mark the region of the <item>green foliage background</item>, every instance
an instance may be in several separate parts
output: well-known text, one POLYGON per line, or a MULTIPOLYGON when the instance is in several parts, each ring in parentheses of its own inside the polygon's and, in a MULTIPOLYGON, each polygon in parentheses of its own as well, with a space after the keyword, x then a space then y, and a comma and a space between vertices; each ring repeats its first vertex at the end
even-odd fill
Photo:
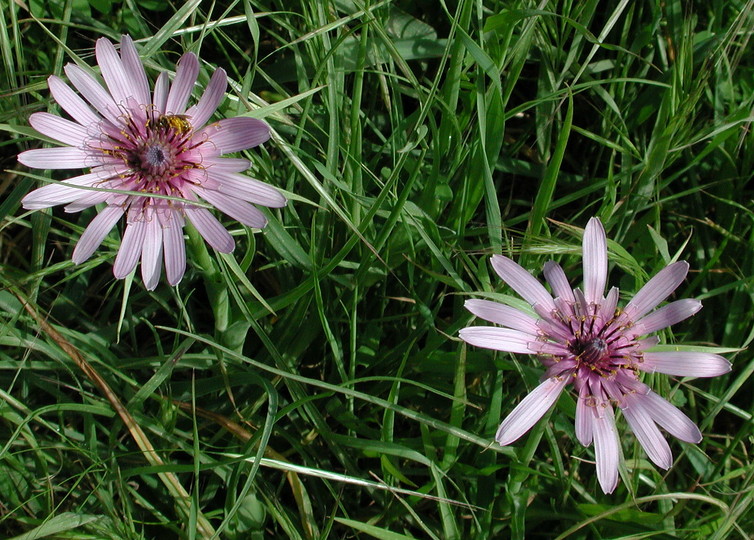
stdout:
POLYGON ((421 0, 223 1, 0 0, 0 129, 0 192, 0 536, 11 538, 440 538, 748 538, 754 528, 752 441, 752 282, 752 195, 754 64, 750 43, 754 21, 751 1, 714 2, 421 0), (40 143, 26 121, 34 111, 58 111, 44 80, 72 60, 94 66, 93 41, 103 35, 117 42, 122 32, 133 36, 152 78, 189 49, 202 58, 201 86, 220 65, 235 83, 219 114, 263 116, 276 131, 272 141, 250 152, 254 175, 284 190, 290 204, 269 213, 269 228, 255 233, 225 219, 238 244, 231 256, 208 253, 189 231, 190 267, 179 287, 146 292, 138 278, 115 281, 110 269, 120 241, 115 231, 90 261, 77 267, 69 261, 74 244, 94 213, 25 212, 18 202, 42 178, 63 179, 65 175, 24 169, 15 154, 40 143), (511 294, 489 268, 489 254, 507 253, 538 276, 545 260, 562 261, 575 285, 580 280, 580 228, 599 215, 610 237, 611 280, 627 297, 672 259, 687 259, 693 269, 677 296, 701 298, 705 308, 664 341, 719 345, 732 351, 733 373, 708 381, 649 376, 646 381, 698 422, 706 437, 699 446, 672 441, 676 462, 668 473, 652 467, 621 419, 624 480, 613 495, 603 495, 597 486, 592 449, 582 449, 573 436, 574 399, 564 395, 550 417, 510 448, 492 443, 497 425, 543 373, 535 360, 468 347, 455 336, 473 317, 461 306, 469 296, 511 294))

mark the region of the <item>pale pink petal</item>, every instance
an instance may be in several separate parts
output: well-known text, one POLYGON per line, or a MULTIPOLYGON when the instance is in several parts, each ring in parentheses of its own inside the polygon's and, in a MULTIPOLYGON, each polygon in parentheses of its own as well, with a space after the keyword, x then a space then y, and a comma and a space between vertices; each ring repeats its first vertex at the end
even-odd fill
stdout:
POLYGON ((571 303, 575 302, 573 291, 561 266, 553 261, 548 261, 544 266, 543 272, 546 280, 550 285, 555 296, 561 298, 566 301, 571 303))
POLYGON ((497 431, 495 438, 498 443, 503 446, 510 444, 525 434, 551 407, 557 400, 561 392, 569 381, 568 376, 553 378, 548 378, 529 393, 504 420, 497 431))
POLYGON ((607 243, 604 229, 599 219, 592 217, 585 228, 583 239, 583 263, 584 285, 584 293, 587 303, 600 304, 603 298, 607 277, 608 262, 607 255, 607 243))
POLYGON ((643 403, 640 396, 630 394, 625 397, 622 409, 623 414, 637 438, 652 462, 658 466, 666 470, 672 466, 673 457, 669 446, 664 436, 662 435, 648 411, 643 407, 643 403))
POLYGON ((537 335, 539 331, 537 324, 537 320, 525 313, 517 309, 497 302, 479 299, 470 299, 465 302, 464 307, 476 316, 486 320, 515 330, 519 330, 532 335, 537 335))
POLYGON ((615 317, 617 304, 619 297, 619 289, 613 286, 609 291, 601 305, 598 312, 603 324, 615 317))
POLYGON ((112 192, 95 190, 80 190, 81 194, 72 202, 64 207, 64 211, 67 213, 74 213, 79 212, 94 205, 107 201, 113 196, 112 192))
POLYGON ((75 264, 79 264, 89 259, 94 252, 124 213, 124 209, 119 206, 110 206, 103 209, 90 223, 85 230, 77 243, 72 255, 72 260, 75 264))
POLYGON ((113 274, 118 279, 124 278, 134 270, 138 262, 142 252, 142 246, 145 240, 147 229, 147 221, 136 221, 127 224, 117 256, 113 265, 113 274))
POLYGON ((218 68, 213 74, 209 83, 202 96, 196 105, 189 108, 185 113, 191 117, 191 122, 195 129, 199 129, 204 126, 214 113, 224 97, 227 86, 227 78, 226 73, 222 68, 218 68))
POLYGON ((630 302, 625 307, 624 312, 627 317, 632 320, 636 320, 642 317, 654 308, 669 296, 682 282, 687 274, 689 266, 685 261, 679 261, 669 265, 660 271, 641 288, 630 302))
POLYGON ((630 330, 638 336, 645 335, 670 326, 682 321, 698 312, 702 306, 700 301, 693 299, 682 299, 670 303, 644 317, 635 324, 630 330))
POLYGON ((207 157, 202 161, 202 165, 206 168, 208 173, 210 172, 214 175, 215 172, 226 173, 226 174, 243 172, 251 166, 251 162, 248 159, 240 158, 207 157))
POLYGON ((121 35, 121 56, 123 65, 126 71, 126 75, 131 88, 131 93, 140 104, 146 104, 150 103, 150 96, 149 83, 144 68, 133 41, 129 35, 121 35))
POLYGON ((58 182, 47 184, 27 194, 22 200, 23 207, 28 210, 35 210, 54 206, 67 203, 76 200, 89 192, 78 188, 75 186, 84 186, 91 187, 101 182, 99 173, 90 173, 58 182))
POLYGON ((75 121, 84 126, 88 126, 100 122, 101 118, 94 113, 84 100, 57 76, 52 75, 48 79, 48 85, 52 95, 55 100, 75 121))
POLYGON ((167 72, 161 72, 158 77, 155 83, 154 90, 153 104, 155 108, 155 112, 159 114, 165 114, 168 96, 169 86, 169 78, 167 72))
POLYGON ((654 421, 675 437, 681 440, 692 443, 699 443, 702 439, 702 435, 697 426, 681 411, 664 399, 651 391, 643 396, 637 395, 637 398, 641 399, 643 408, 651 416, 654 421))
POLYGON ((216 188, 219 192, 242 199, 246 201, 268 207, 279 208, 285 206, 287 202, 286 198, 275 188, 270 185, 255 179, 236 173, 231 173, 227 174, 219 172, 214 168, 207 172, 209 177, 220 182, 216 188))
POLYGON ((720 355, 700 352, 643 352, 644 362, 638 365, 640 369, 647 372, 659 372, 675 376, 708 377, 723 375, 731 370, 731 365, 729 361, 720 355))
POLYGON ((67 64, 64 69, 69 79, 74 86, 91 105, 104 117, 110 121, 113 125, 121 125, 122 121, 118 119, 120 112, 115 102, 110 94, 88 73, 74 64, 67 64))
POLYGON ((197 58, 194 54, 189 52, 184 54, 177 63, 176 74, 169 92, 165 108, 165 112, 169 114, 183 114, 197 78, 199 71, 199 64, 197 58))
POLYGON ((528 343, 535 341, 537 337, 517 330, 487 326, 479 326, 477 327, 467 327, 460 330, 459 337, 463 340, 472 345, 484 348, 515 353, 532 354, 533 351, 528 348, 528 343))
POLYGON ((209 245, 218 251, 225 253, 231 252, 235 245, 232 237, 217 219, 207 210, 201 207, 187 206, 185 210, 188 218, 209 245))
POLYGON ((208 142, 204 146, 213 145, 215 152, 208 152, 210 156, 224 154, 243 150, 260 145, 269 139, 270 135, 269 126, 261 120, 245 117, 223 119, 208 125, 197 132, 197 139, 205 138, 208 142))
POLYGON ((536 280, 533 276, 519 265, 507 257, 500 255, 493 255, 491 259, 491 264, 499 276, 524 299, 532 305, 539 304, 542 308, 548 312, 554 311, 555 307, 552 297, 540 282, 536 280))
POLYGON ((195 185, 193 191, 224 213, 243 224, 255 228, 264 228, 267 224, 267 220, 260 210, 245 201, 231 197, 217 191, 207 190, 195 185))
POLYGON ((128 98, 133 95, 132 88, 120 57, 117 52, 114 46, 108 39, 103 37, 97 40, 95 46, 95 52, 98 64, 103 78, 112 97, 117 104, 125 105, 128 98))
POLYGON ((185 243, 183 235, 183 225, 182 220, 176 211, 173 215, 168 217, 163 224, 164 256, 166 275, 168 283, 172 286, 177 285, 181 280, 184 274, 186 265, 185 248, 185 243))
POLYGON ((90 166, 90 154, 88 151, 73 147, 58 147, 54 148, 45 148, 28 150, 20 153, 17 160, 24 165, 31 168, 46 169, 75 169, 84 168, 90 166))
POLYGON ((159 282, 161 271, 162 254, 163 244, 163 230, 159 221, 156 217, 153 212, 147 212, 145 217, 147 217, 145 237, 142 245, 141 260, 141 274, 144 285, 147 290, 154 290, 159 282))
POLYGON ((592 425, 594 442, 597 477, 603 492, 607 494, 612 493, 618 484, 618 469, 620 457, 619 439, 615 425, 613 408, 606 402, 596 406, 604 408, 600 414, 592 414, 592 425))
POLYGON ((31 126, 39 132, 53 139, 68 145, 79 147, 83 146, 85 141, 88 137, 87 129, 79 124, 45 112, 33 113, 29 118, 29 122, 31 126))
POLYGON ((589 405, 589 396, 587 392, 583 392, 579 396, 577 400, 575 419, 575 429, 576 437, 583 446, 589 446, 593 440, 593 432, 592 425, 594 413, 589 405))

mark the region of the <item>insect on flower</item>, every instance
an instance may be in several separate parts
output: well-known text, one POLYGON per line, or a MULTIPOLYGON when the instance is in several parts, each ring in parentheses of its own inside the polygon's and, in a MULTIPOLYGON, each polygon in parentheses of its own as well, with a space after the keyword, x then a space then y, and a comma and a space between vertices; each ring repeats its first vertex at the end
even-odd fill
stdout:
POLYGON ((147 120, 146 128, 159 129, 166 131, 171 130, 178 135, 184 135, 190 132, 193 128, 187 115, 179 115, 168 114, 164 115, 159 115, 156 120, 147 120))
POLYGON ((619 291, 614 287, 604 296, 608 271, 607 240, 601 221, 592 217, 585 229, 583 239, 583 265, 584 289, 572 289, 562 268, 552 260, 544 265, 544 274, 555 296, 518 264, 504 256, 494 255, 491 261, 493 268, 504 281, 531 305, 536 316, 504 304, 478 299, 466 300, 465 307, 476 316, 503 327, 477 326, 460 330, 460 338, 472 345, 507 352, 536 355, 547 369, 542 382, 525 397, 502 422, 494 439, 501 445, 511 444, 525 434, 551 407, 568 384, 573 384, 578 395, 575 419, 576 436, 585 447, 594 443, 598 480, 604 492, 611 493, 617 485, 620 454, 620 440, 615 426, 614 407, 618 407, 650 459, 661 468, 668 469, 673 460, 669 445, 658 426, 682 441, 697 443, 703 438, 699 429, 685 414, 658 395, 639 379, 640 372, 659 372, 677 376, 714 377, 730 371, 730 362, 714 353, 655 350, 660 339, 650 334, 688 318, 701 309, 701 302, 691 299, 677 300, 655 310, 683 281, 690 267, 684 260, 670 264, 648 281, 622 310, 618 308, 619 291))

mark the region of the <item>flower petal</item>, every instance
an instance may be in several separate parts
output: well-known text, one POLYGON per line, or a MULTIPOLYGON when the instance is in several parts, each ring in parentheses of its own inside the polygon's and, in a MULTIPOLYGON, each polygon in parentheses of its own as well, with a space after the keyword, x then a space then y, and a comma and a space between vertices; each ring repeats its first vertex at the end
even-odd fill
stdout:
POLYGON ((191 121, 194 129, 201 129, 211 117, 224 98, 227 87, 227 77, 226 73, 222 68, 218 68, 213 74, 202 96, 196 105, 189 108, 185 113, 191 117, 191 121))
POLYGON ((543 271, 545 278, 550 285, 556 297, 559 297, 568 302, 574 303, 575 299, 573 295, 573 291, 561 266, 553 261, 548 261, 544 266, 543 271))
POLYGON ((131 273, 135 268, 142 253, 142 246, 145 240, 147 229, 147 222, 139 220, 127 224, 116 259, 113 265, 113 274, 118 279, 122 279, 131 273))
POLYGON ((592 414, 592 425, 594 441, 597 476, 603 492, 607 494, 612 493, 618 484, 618 469, 620 457, 619 439, 615 425, 613 408, 606 402, 602 404, 598 404, 597 407, 604 407, 602 415, 592 414))
POLYGON ((184 275, 186 263, 185 248, 185 243, 183 235, 183 225, 182 220, 177 212, 169 212, 174 215, 170 215, 166 212, 167 216, 163 224, 164 258, 167 281, 172 286, 178 285, 184 275))
POLYGON ((592 417, 594 414, 589 405, 588 405, 590 397, 587 392, 583 392, 578 396, 575 418, 575 431, 577 438, 582 445, 586 447, 590 445, 593 440, 592 417))
POLYGON ((678 376, 701 377, 711 377, 725 374, 731 370, 731 363, 722 356, 716 354, 699 352, 643 352, 644 362, 638 365, 641 370, 647 372, 658 372, 678 376))
POLYGON ((74 169, 85 168, 91 166, 89 152, 75 147, 58 147, 54 148, 45 148, 28 150, 20 153, 17 160, 24 165, 31 168, 46 169, 74 169))
POLYGON ((98 39, 95 44, 95 52, 98 64, 103 78, 112 97, 117 104, 125 105, 128 98, 133 96, 132 87, 120 57, 117 52, 114 46, 108 39, 103 37, 98 39))
POLYGON ((251 162, 249 160, 242 158, 205 157, 202 164, 207 170, 208 173, 220 172, 223 173, 237 173, 245 171, 251 166, 251 162))
POLYGON ((70 121, 46 112, 38 112, 32 114, 29 118, 30 125, 39 132, 49 137, 62 143, 76 147, 83 146, 88 136, 87 129, 78 123, 70 121))
POLYGON ((64 69, 66 74, 73 85, 82 95, 99 113, 113 124, 117 126, 123 123, 118 119, 119 111, 117 105, 110 94, 99 84, 93 76, 79 67, 73 64, 67 64, 64 69))
POLYGON ((156 80, 153 92, 153 98, 152 102, 156 113, 165 115, 168 96, 169 86, 169 80, 167 72, 161 72, 156 80))
POLYGON ((670 448, 665 438, 657 427, 654 421, 642 402, 643 395, 631 394, 625 396, 622 411, 624 416, 650 460, 658 466, 666 470, 672 466, 673 458, 670 448))
POLYGON ((221 193, 253 203, 268 207, 279 208, 285 206, 287 202, 286 198, 275 188, 268 184, 247 176, 235 173, 226 174, 213 169, 206 172, 213 179, 218 180, 219 184, 216 189, 221 193))
POLYGON ((161 268, 163 244, 163 230, 159 221, 154 214, 155 213, 146 211, 146 219, 145 234, 141 252, 141 271, 142 279, 147 290, 154 290, 159 282, 161 272, 161 268))
POLYGON ((185 210, 188 218, 209 245, 218 251, 225 253, 231 252, 235 246, 233 238, 216 218, 207 210, 200 207, 190 206, 186 206, 185 210))
POLYGON ((208 145, 214 145, 216 154, 210 151, 208 155, 219 155, 243 150, 257 146, 268 140, 270 136, 269 126, 261 120, 246 117, 225 118, 217 122, 210 124, 197 132, 195 136, 199 139, 206 137, 208 145))
POLYGON ((464 302, 464 307, 474 315, 483 319, 515 330, 519 330, 536 336, 540 328, 537 325, 537 320, 529 315, 517 309, 497 302, 479 299, 471 299, 464 302))
POLYGON ((193 191, 224 213, 245 225, 255 228, 264 228, 267 224, 267 219, 261 211, 249 203, 244 201, 224 194, 214 190, 210 190, 195 186, 193 191))
POLYGON ((587 302, 591 304, 601 304, 607 279, 608 262, 607 255, 607 244, 605 231, 599 219, 592 217, 585 228, 583 239, 583 260, 584 292, 587 302))
POLYGON ((570 380, 568 376, 553 378, 548 378, 529 393, 504 420, 497 431, 495 438, 498 443, 503 446, 510 444, 518 439, 534 426, 557 400, 563 389, 570 380))
POLYGON ((91 187, 101 181, 99 173, 90 173, 83 175, 57 182, 50 183, 32 191, 23 198, 22 203, 23 207, 28 210, 35 210, 68 203, 77 199, 88 193, 87 190, 78 189, 76 186, 84 186, 91 187))
POLYGON ((145 105, 151 103, 150 97, 149 82, 142 62, 134 45, 133 41, 129 35, 121 35, 121 55, 123 67, 126 71, 126 76, 131 88, 131 93, 138 103, 145 105))
POLYGON ((637 336, 645 335, 670 326, 682 321, 698 312, 702 306, 700 301, 693 299, 682 299, 670 303, 653 312, 639 320, 630 330, 637 336))
POLYGON ((199 64, 197 58, 193 53, 189 52, 184 54, 179 60, 177 64, 175 78, 169 92, 165 109, 165 114, 183 114, 197 78, 199 71, 199 64))
POLYGON ((534 353, 528 347, 528 343, 536 340, 536 336, 531 335, 517 330, 487 326, 477 326, 475 327, 467 327, 460 330, 459 337, 468 343, 479 347, 508 352, 516 353, 529 354, 534 353))
POLYGON ((101 211, 89 224, 81 236, 72 254, 72 260, 75 264, 79 264, 89 259, 94 252, 124 213, 123 207, 119 206, 108 206, 101 211))
POLYGON ((633 298, 626 306, 624 310, 625 315, 631 320, 636 320, 642 317, 668 297, 681 283, 686 277, 689 267, 688 263, 684 261, 679 261, 669 265, 661 270, 640 289, 633 298))
POLYGON ((644 407, 653 420, 672 435, 680 440, 692 443, 699 443, 702 439, 702 434, 698 428, 683 412, 655 393, 651 391, 642 397, 644 407))
POLYGON ((540 282, 535 279, 532 275, 519 265, 507 257, 500 255, 493 255, 491 258, 491 264, 500 277, 523 298, 532 305, 538 304, 548 312, 554 311, 555 307, 552 297, 540 282))
POLYGON ((52 95, 56 102, 76 121, 83 126, 87 126, 100 122, 101 118, 95 113, 92 110, 81 97, 77 94, 65 83, 58 77, 53 75, 48 78, 48 85, 52 95))

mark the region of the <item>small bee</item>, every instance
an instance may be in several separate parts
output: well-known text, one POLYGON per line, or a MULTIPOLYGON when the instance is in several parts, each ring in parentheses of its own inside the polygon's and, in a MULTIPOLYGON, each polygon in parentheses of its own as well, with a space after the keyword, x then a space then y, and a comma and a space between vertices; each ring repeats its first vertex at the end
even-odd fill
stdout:
POLYGON ((183 135, 191 131, 193 128, 186 115, 161 115, 156 121, 150 120, 147 121, 147 128, 153 128, 160 129, 164 131, 171 130, 178 135, 183 135))

